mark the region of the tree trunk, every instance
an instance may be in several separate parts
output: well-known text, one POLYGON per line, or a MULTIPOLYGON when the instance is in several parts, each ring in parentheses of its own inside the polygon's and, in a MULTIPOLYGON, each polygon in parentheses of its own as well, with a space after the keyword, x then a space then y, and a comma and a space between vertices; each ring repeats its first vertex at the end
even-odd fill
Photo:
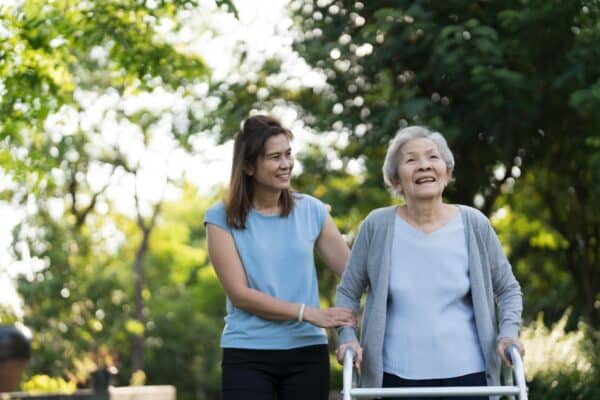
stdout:
MULTIPOLYGON (((144 305, 142 294, 144 286, 144 259, 148 249, 149 238, 151 230, 146 227, 142 227, 142 240, 136 254, 134 270, 135 300, 135 308, 134 315, 136 320, 143 326, 145 326, 144 305)), ((144 369, 144 348, 143 344, 144 340, 144 334, 142 333, 139 335, 134 336, 132 346, 132 370, 135 371, 144 369)))
POLYGON ((597 287, 595 278, 594 277, 594 266, 589 264, 586 260, 580 260, 580 266, 579 264, 580 273, 573 277, 576 281, 576 285, 580 294, 583 316, 587 323, 592 327, 597 328, 600 322, 598 311, 596 307, 596 297, 599 292, 600 288, 597 287))

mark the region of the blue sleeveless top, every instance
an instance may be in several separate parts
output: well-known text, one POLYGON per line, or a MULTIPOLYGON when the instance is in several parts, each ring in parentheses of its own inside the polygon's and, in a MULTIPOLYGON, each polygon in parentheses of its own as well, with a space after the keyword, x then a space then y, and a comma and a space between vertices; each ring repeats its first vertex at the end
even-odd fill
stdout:
MULTIPOLYGON (((247 277, 249 287, 279 299, 294 303, 303 303, 311 307, 319 307, 318 285, 314 257, 315 242, 321 231, 328 213, 324 204, 315 198, 304 194, 295 194, 295 205, 289 216, 265 215, 251 208, 246 221, 246 229, 233 229, 227 225, 225 209, 222 202, 213 206, 206 212, 204 224, 213 224, 230 233, 233 238, 247 277)), ((233 306, 227 298, 227 313, 220 347, 229 348, 258 349, 286 349, 328 343, 324 330, 306 322, 268 320, 233 306)))

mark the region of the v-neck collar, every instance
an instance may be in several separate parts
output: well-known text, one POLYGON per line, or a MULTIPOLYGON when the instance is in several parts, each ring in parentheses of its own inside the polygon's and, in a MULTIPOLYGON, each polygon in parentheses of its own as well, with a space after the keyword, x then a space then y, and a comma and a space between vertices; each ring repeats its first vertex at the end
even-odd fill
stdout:
POLYGON ((412 225, 402 217, 398 211, 398 207, 396 208, 394 213, 396 218, 398 219, 400 223, 407 227, 408 229, 417 234, 427 237, 433 236, 439 232, 446 230, 450 226, 455 223, 456 219, 461 219, 461 211, 459 207, 455 206, 457 210, 456 214, 448 220, 445 224, 434 230, 430 232, 423 231, 412 225))

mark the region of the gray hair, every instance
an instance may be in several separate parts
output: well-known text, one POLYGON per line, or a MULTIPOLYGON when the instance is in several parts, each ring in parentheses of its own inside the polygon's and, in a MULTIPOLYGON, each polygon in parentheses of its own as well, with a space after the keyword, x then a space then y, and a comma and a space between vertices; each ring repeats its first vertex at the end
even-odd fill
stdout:
POLYGON ((444 137, 439 132, 435 132, 423 126, 409 126, 398 131, 393 139, 389 143, 382 170, 385 183, 389 190, 394 194, 401 195, 401 189, 396 187, 399 181, 398 170, 398 153, 402 146, 413 139, 424 138, 431 140, 435 143, 441 156, 447 167, 447 172, 451 175, 455 166, 454 157, 444 137))

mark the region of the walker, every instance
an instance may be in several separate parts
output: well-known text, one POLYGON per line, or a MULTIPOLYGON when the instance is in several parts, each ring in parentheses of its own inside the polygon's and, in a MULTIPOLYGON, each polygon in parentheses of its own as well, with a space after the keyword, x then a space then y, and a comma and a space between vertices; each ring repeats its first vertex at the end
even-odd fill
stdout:
POLYGON ((454 387, 429 387, 407 388, 361 388, 353 387, 354 380, 353 361, 355 354, 353 349, 347 348, 344 355, 343 372, 343 400, 349 400, 362 398, 379 397, 383 398, 390 397, 438 397, 445 396, 449 397, 464 396, 479 396, 502 395, 506 396, 510 400, 514 400, 516 395, 518 400, 528 400, 527 390, 522 359, 521 358, 516 345, 513 344, 506 349, 506 354, 512 362, 513 367, 509 369, 508 373, 504 373, 504 385, 500 386, 476 386, 454 387))

